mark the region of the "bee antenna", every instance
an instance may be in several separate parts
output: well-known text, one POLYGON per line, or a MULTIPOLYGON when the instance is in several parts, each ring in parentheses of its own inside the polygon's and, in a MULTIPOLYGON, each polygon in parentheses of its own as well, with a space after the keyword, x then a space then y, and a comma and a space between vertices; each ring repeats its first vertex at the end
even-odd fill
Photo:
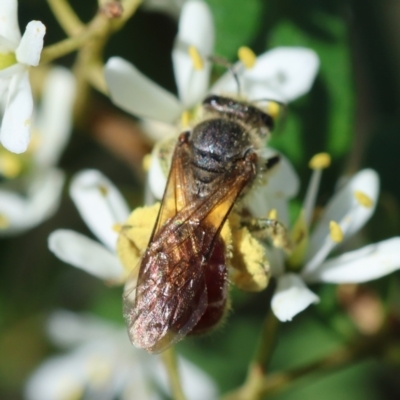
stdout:
POLYGON ((210 61, 214 64, 219 65, 229 70, 232 74, 235 80, 237 86, 238 96, 239 98, 241 95, 241 85, 239 79, 238 74, 234 67, 228 60, 223 57, 214 55, 212 55, 208 57, 210 61))

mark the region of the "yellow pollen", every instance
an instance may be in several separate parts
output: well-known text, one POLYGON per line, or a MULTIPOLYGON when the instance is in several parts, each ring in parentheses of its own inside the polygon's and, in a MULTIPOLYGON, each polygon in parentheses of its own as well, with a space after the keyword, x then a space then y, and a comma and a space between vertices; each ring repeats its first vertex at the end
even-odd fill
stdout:
POLYGON ((0 52, 0 70, 2 70, 7 68, 17 63, 16 57, 14 53, 10 53, 2 54, 0 52))
POLYGON ((238 49, 238 57, 242 62, 247 69, 250 69, 254 67, 257 58, 255 54, 249 47, 243 46, 238 49))
POLYGON ((6 177, 10 179, 17 177, 21 172, 22 170, 22 164, 20 158, 16 155, 12 153, 4 152, 0 157, 0 173, 6 177))
POLYGON ((181 124, 183 128, 187 128, 189 126, 190 118, 191 120, 190 112, 186 110, 186 111, 183 112, 181 116, 181 124))
POLYGON ((339 243, 343 241, 343 232, 340 226, 337 222, 333 221, 330 221, 329 226, 330 232, 330 236, 332 240, 336 243, 339 243))
POLYGON ((281 107, 280 106, 278 103, 272 101, 268 103, 266 107, 266 112, 274 119, 276 119, 278 116, 280 112, 281 107))
POLYGON ((268 214, 268 219, 277 220, 278 218, 278 214, 276 209, 271 209, 268 214))
POLYGON ((202 70, 204 67, 204 63, 202 58, 200 54, 195 46, 190 46, 188 51, 192 61, 194 69, 197 70, 202 70))
POLYGON ((0 214, 0 229, 5 229, 9 227, 10 225, 10 223, 8 219, 4 214, 0 214))
POLYGON ((99 185, 98 188, 102 196, 105 197, 108 195, 108 189, 107 187, 103 185, 99 185))
POLYGON ((120 233, 122 229, 122 225, 117 223, 116 223, 112 226, 112 230, 117 233, 120 233))
POLYGON ((359 204, 366 208, 370 208, 372 207, 374 203, 373 201, 368 195, 361 191, 356 191, 355 190, 354 195, 359 204))
POLYGON ((142 167, 145 172, 148 172, 150 168, 151 162, 151 158, 152 158, 151 154, 148 154, 144 156, 142 162, 142 167))
POLYGON ((327 153, 318 153, 312 157, 309 163, 309 168, 313 169, 314 170, 324 169, 329 167, 331 163, 331 158, 329 154, 327 153))

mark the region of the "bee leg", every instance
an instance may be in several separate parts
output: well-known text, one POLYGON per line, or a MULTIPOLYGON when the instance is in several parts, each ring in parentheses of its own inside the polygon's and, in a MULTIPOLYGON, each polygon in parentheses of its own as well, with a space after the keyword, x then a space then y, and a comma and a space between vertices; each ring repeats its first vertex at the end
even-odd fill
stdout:
POLYGON ((293 244, 290 238, 289 232, 284 224, 279 221, 275 219, 265 218, 246 218, 242 220, 242 225, 247 227, 254 236, 262 238, 270 238, 274 246, 278 248, 282 248, 286 253, 291 253, 293 249, 293 244))

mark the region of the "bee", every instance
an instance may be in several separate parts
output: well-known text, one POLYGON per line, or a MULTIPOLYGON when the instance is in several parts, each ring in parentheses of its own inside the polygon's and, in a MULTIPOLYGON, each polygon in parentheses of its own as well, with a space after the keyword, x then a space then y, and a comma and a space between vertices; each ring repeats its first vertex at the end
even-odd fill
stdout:
MULTIPOLYGON (((167 183, 159 211, 146 249, 140 259, 138 273, 134 280, 134 285, 128 283, 124 296, 124 313, 130 338, 134 345, 151 353, 159 353, 189 334, 199 334, 209 331, 223 319, 228 303, 228 267, 232 254, 221 232, 235 207, 240 215, 240 203, 253 186, 258 176, 266 174, 279 162, 279 155, 266 159, 260 155, 274 123, 273 117, 249 102, 210 94, 201 104, 205 117, 191 129, 185 131, 179 135, 173 154, 167 183)), ((277 221, 266 219, 260 222, 247 217, 248 228, 252 230, 269 230, 279 236, 284 229, 277 221)), ((260 268, 266 284, 269 276, 268 263, 260 268)))

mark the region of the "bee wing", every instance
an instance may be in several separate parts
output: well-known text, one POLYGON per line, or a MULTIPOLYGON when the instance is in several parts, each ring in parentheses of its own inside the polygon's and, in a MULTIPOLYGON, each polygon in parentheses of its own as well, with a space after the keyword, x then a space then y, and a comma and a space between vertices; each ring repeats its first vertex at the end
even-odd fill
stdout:
POLYGON ((213 191, 205 198, 190 198, 186 189, 191 176, 191 171, 187 163, 187 150, 184 145, 178 145, 174 153, 169 179, 155 228, 149 245, 142 259, 135 296, 130 292, 124 293, 124 314, 129 327, 129 336, 135 345, 154 353, 160 352, 178 341, 190 332, 198 322, 208 306, 208 296, 204 268, 208 263, 215 247, 216 238, 238 196, 255 174, 254 165, 246 160, 238 162, 235 168, 216 179, 213 191))
POLYGON ((160 209, 150 240, 150 243, 154 237, 167 220, 174 217, 182 209, 189 203, 185 189, 187 186, 188 177, 185 173, 190 163, 188 156, 187 146, 186 146, 179 143, 175 148, 172 160, 169 174, 160 209))

